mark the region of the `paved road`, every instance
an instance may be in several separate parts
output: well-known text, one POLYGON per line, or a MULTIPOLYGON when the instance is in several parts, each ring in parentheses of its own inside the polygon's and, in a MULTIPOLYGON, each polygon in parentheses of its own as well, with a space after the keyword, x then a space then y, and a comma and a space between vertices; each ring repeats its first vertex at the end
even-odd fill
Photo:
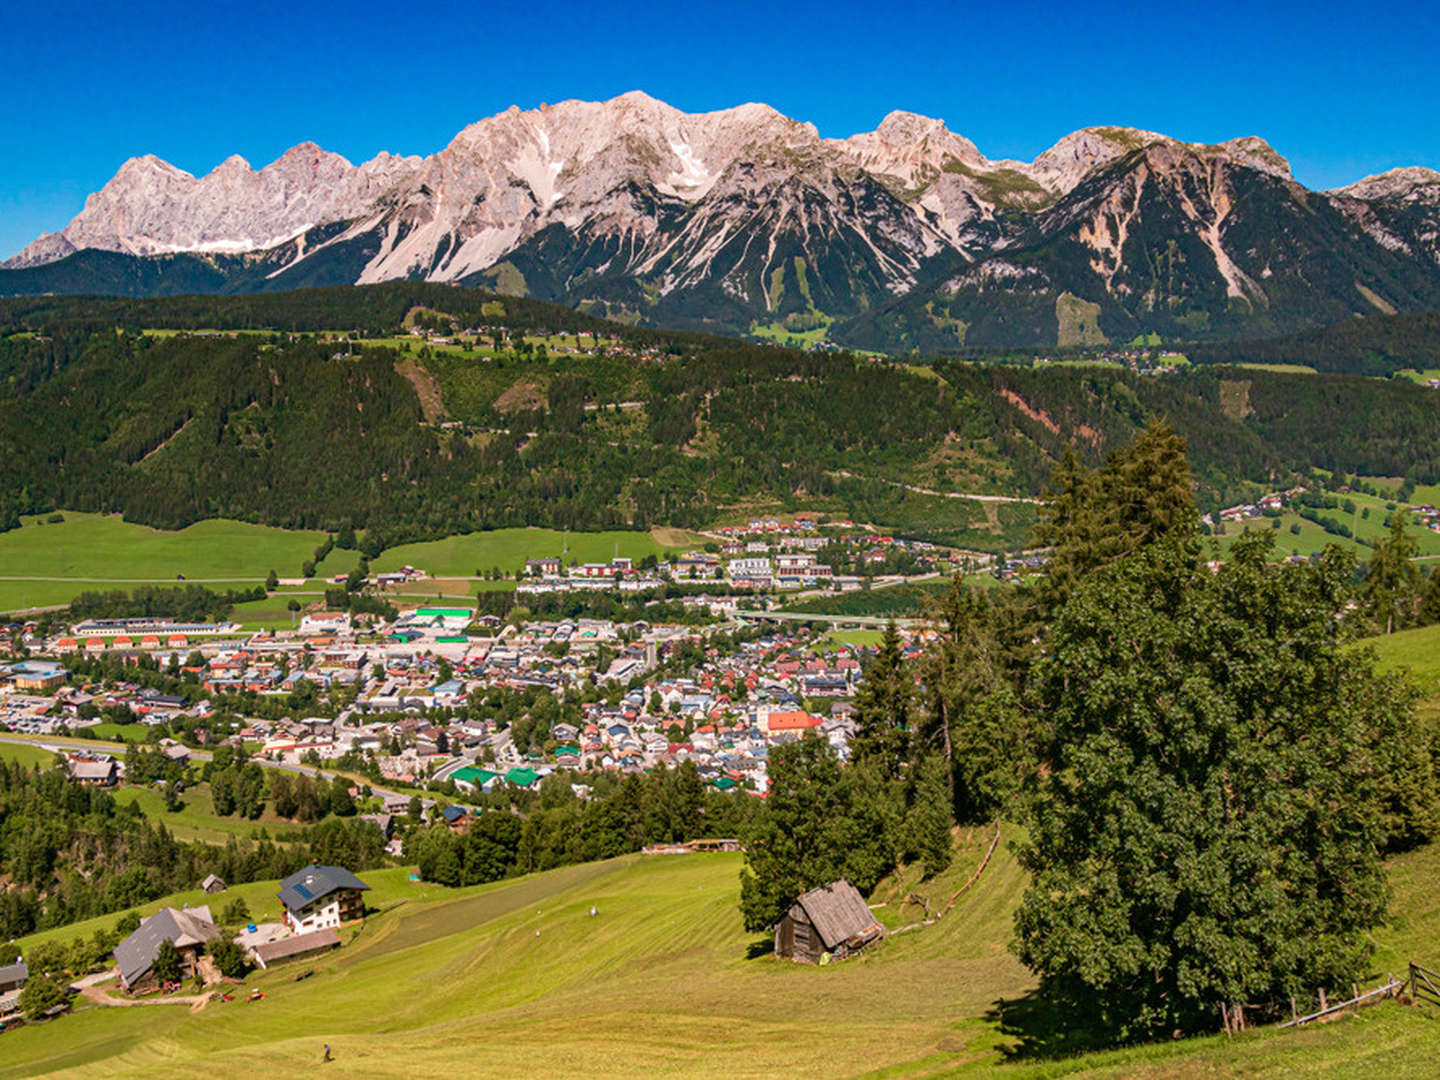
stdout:
POLYGON ((858 477, 844 470, 831 471, 830 475, 842 478, 851 478, 872 480, 920 494, 944 498, 970 500, 981 502, 1041 504, 1043 500, 1032 497, 1017 497, 998 495, 961 492, 944 492, 915 486, 900 482, 871 477, 858 477))
POLYGON ((179 577, 174 576, 155 578, 59 577, 61 576, 8 575, 0 576, 0 581, 17 581, 26 582, 33 581, 87 583, 168 583, 172 584, 182 580, 185 584, 198 583, 233 583, 254 580, 257 584, 264 581, 264 576, 250 576, 241 574, 228 577, 212 578, 179 577))
POLYGON ((883 616, 858 616, 813 614, 797 612, 774 611, 768 612, 744 611, 735 611, 734 617, 743 620, 760 621, 816 622, 843 626, 860 627, 883 627, 892 621, 899 626, 926 626, 926 619, 883 616))

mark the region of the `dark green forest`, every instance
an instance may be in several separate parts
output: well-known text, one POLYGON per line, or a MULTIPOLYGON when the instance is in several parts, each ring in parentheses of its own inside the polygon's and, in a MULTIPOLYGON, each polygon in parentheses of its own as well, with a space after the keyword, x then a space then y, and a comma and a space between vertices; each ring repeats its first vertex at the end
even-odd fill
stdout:
POLYGON ((1306 365, 1322 372, 1358 374, 1383 377, 1405 369, 1425 370, 1440 367, 1440 312, 1354 318, 1326 327, 1270 339, 1208 342, 1193 345, 1185 351, 1191 362, 1209 364, 1270 363, 1306 365))
POLYGON ((541 525, 574 528, 703 526, 757 499, 788 509, 821 509, 919 536, 990 550, 1015 550, 1027 539, 1034 512, 1027 504, 985 505, 944 492, 1039 495, 1067 447, 1095 465, 1160 416, 1186 437, 1200 505, 1207 508, 1322 469, 1440 479, 1440 396, 1408 382, 1346 375, 1306 376, 1208 366, 1162 377, 1080 367, 1027 368, 949 360, 927 367, 775 348, 722 338, 633 330, 549 305, 442 286, 402 283, 254 296, 149 300, 46 298, 0 302, 0 524, 60 507, 122 513, 130 520, 170 529, 217 515, 293 528, 366 528, 370 548, 496 526, 541 525), (600 353, 550 353, 515 334, 490 356, 420 347, 416 354, 360 338, 393 334, 416 305, 451 314, 459 325, 503 324, 513 331, 597 331, 623 344, 600 353), (262 333, 154 335, 145 329, 253 329, 262 333), (428 418, 415 386, 434 391, 428 418))

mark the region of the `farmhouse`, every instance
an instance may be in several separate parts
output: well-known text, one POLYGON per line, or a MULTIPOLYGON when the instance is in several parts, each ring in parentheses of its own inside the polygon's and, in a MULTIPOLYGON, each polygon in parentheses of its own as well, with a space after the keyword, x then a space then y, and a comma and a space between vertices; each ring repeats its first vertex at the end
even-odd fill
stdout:
POLYGON ((256 964, 263 969, 283 960, 338 948, 341 941, 333 928, 287 937, 253 946, 249 951, 256 964))
POLYGON ((847 880, 841 879, 802 894, 775 928, 775 952, 779 956, 810 963, 818 963, 824 953, 835 953, 844 956, 859 950, 884 935, 884 928, 874 916, 858 891, 847 880))
POLYGON ((325 928, 335 928, 346 922, 363 917, 364 911, 362 892, 370 887, 348 870, 334 866, 310 865, 283 880, 278 895, 283 905, 285 924, 298 934, 325 928))
POLYGON ((23 960, 18 960, 14 963, 0 967, 0 1030, 12 1019, 17 1018, 21 1008, 19 1002, 20 993, 28 978, 28 969, 23 960))
POLYGON ((208 906, 183 909, 164 908, 141 921, 140 927, 120 943, 114 950, 122 988, 129 993, 139 993, 158 988, 158 981, 153 974, 153 966, 162 944, 168 940, 180 955, 182 979, 193 977, 197 972, 199 959, 206 943, 219 937, 221 932, 214 922, 208 906))
POLYGON ((119 769, 118 763, 108 756, 92 757, 78 755, 67 758, 67 770, 72 781, 83 785, 108 787, 117 784, 119 769))

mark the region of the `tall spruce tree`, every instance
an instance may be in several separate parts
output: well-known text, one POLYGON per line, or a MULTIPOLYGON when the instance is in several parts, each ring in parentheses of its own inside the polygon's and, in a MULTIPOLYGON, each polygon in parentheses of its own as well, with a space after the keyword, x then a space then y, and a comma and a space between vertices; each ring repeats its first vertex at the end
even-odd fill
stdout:
POLYGON ((1377 543, 1373 554, 1367 564, 1362 593, 1362 603, 1373 624, 1382 633, 1389 634, 1413 620, 1417 603, 1421 575, 1413 560, 1419 547, 1405 529, 1406 508, 1398 508, 1391 516, 1389 536, 1377 543))
POLYGON ((938 633, 921 666, 925 700, 919 715, 912 752, 917 758, 935 752, 946 764, 950 802, 955 816, 965 821, 992 818, 1019 788, 1019 782, 1033 758, 1027 745, 1026 725, 1013 680, 1020 667, 1002 638, 994 604, 984 591, 970 586, 957 573, 946 593, 933 605, 929 615, 938 633))
POLYGON ((1069 594, 1089 573, 1175 531, 1192 532, 1199 524, 1193 501, 1193 482, 1186 454, 1186 442, 1166 423, 1154 420, 1129 447, 1114 452, 1099 471, 1087 470, 1069 449, 1052 478, 1052 493, 1036 531, 1037 541, 1053 549, 1037 594, 1042 620, 1048 623, 1063 605, 1069 594))
POLYGON ((911 737, 911 715, 914 693, 913 675, 905 668, 900 635, 892 620, 886 627, 876 655, 863 674, 856 697, 855 720, 857 727, 851 746, 854 762, 873 765, 886 778, 894 779, 901 776, 908 754, 911 737))
POLYGON ((1376 677, 1370 655, 1343 645, 1341 619, 1351 598, 1352 559, 1332 547, 1317 566, 1276 566, 1268 561, 1274 538, 1269 531, 1236 542, 1232 560, 1214 575, 1204 566, 1198 537, 1177 532, 1080 581, 1052 629, 1037 685, 1050 724, 1046 768, 1034 781, 1030 836, 1019 857, 1032 879, 1016 916, 1016 950, 1053 998, 1085 1013, 1116 1040, 1213 1029, 1221 1002, 1272 1006, 1359 978, 1365 968, 1366 932, 1384 917, 1388 891, 1378 852, 1394 838, 1388 741, 1405 738, 1413 694, 1397 682, 1376 677))
POLYGON ((842 877, 867 893, 895 863, 893 814, 887 804, 888 787, 873 767, 844 768, 827 741, 809 736, 776 749, 770 759, 771 786, 763 808, 745 834, 746 864, 741 873, 741 909, 746 930, 763 930, 778 921, 802 892, 842 877))

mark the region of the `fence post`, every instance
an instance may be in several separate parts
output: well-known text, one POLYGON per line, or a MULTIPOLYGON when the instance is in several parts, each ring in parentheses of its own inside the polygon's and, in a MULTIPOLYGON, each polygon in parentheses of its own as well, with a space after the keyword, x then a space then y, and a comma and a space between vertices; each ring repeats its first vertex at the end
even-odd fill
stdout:
POLYGON ((1322 986, 1319 991, 1319 1003, 1321 1012, 1325 1011, 1328 1007, 1326 993, 1325 989, 1322 986))
POLYGON ((1295 996, 1291 995, 1290 1000, 1292 1015, 1292 1022, 1298 1021, 1298 1013, 1295 996))

